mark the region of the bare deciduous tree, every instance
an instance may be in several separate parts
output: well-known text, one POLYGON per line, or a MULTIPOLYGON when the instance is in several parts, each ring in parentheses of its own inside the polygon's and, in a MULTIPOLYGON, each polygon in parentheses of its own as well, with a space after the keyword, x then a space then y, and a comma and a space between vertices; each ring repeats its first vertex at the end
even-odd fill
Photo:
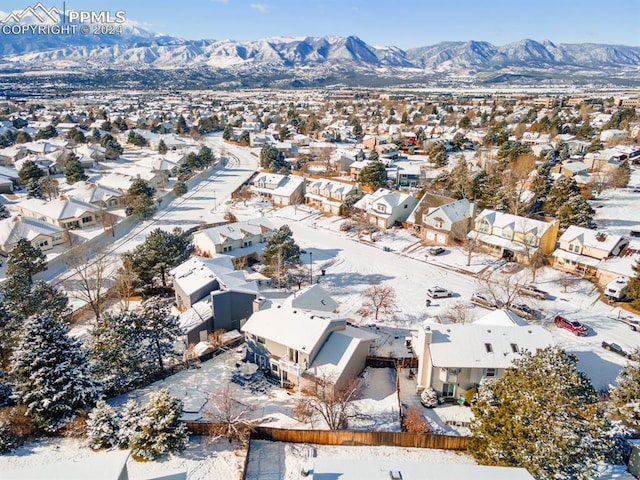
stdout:
POLYGON ((358 313, 366 317, 372 315, 377 322, 380 313, 387 315, 393 314, 397 310, 396 294, 393 287, 381 284, 373 281, 368 287, 363 290, 362 295, 365 298, 363 304, 358 313))
POLYGON ((209 400, 205 409, 205 418, 211 423, 210 434, 214 440, 220 438, 226 438, 230 442, 234 440, 240 441, 243 445, 247 445, 249 440, 250 434, 257 421, 250 418, 250 414, 254 409, 253 405, 239 400, 237 391, 232 390, 231 384, 228 383, 219 389, 211 393, 209 400))
POLYGON ((457 323, 462 324, 470 323, 471 317, 471 313, 469 304, 465 302, 461 301, 457 301, 452 304, 444 315, 446 317, 450 319, 453 323, 457 323))
POLYGON ((359 413, 357 407, 353 402, 362 390, 363 384, 359 378, 354 379, 341 389, 336 389, 334 379, 327 375, 316 376, 314 383, 302 389, 302 396, 297 399, 294 410, 298 418, 304 421, 313 421, 318 418, 324 421, 330 430, 337 430, 347 427, 350 419, 355 418, 359 413))
POLYGON ((496 269, 488 269, 477 277, 480 286, 480 290, 484 292, 492 298, 497 305, 501 305, 507 308, 515 303, 520 296, 520 288, 529 282, 529 274, 524 270, 514 274, 505 275, 501 273, 496 269))
POLYGON ((430 425, 423 415, 422 408, 417 405, 411 405, 407 410, 403 420, 403 426, 405 431, 412 433, 426 433, 431 431, 430 425))
POLYGON ((132 268, 131 263, 123 260, 123 263, 116 273, 114 279, 113 292, 120 302, 120 307, 123 312, 129 309, 130 300, 136 293, 135 287, 136 275, 132 268))
POLYGON ((103 310, 107 290, 110 284, 110 276, 113 273, 110 267, 111 262, 104 248, 99 246, 94 249, 84 246, 77 246, 74 252, 74 255, 68 258, 65 263, 72 273, 71 277, 65 282, 69 295, 87 303, 91 308, 97 320, 99 319, 103 310))

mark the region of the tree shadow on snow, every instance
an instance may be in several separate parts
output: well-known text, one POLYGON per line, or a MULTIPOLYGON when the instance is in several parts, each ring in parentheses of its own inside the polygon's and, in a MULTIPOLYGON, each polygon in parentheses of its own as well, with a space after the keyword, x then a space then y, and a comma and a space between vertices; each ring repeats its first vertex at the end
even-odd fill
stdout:
POLYGON ((590 379, 595 389, 599 392, 605 391, 609 389, 609 385, 615 384, 616 378, 624 366, 606 360, 594 352, 588 351, 567 351, 567 353, 575 355, 579 360, 577 366, 578 371, 584 372, 590 379))

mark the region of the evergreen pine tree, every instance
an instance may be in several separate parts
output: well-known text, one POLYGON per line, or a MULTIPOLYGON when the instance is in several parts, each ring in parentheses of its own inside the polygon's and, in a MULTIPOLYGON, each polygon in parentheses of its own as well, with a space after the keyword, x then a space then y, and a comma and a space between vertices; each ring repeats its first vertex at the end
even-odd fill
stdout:
POLYGON ((176 342, 183 333, 179 326, 178 320, 176 316, 170 314, 170 309, 167 302, 156 296, 145 300, 142 304, 141 316, 144 320, 142 327, 142 334, 145 339, 147 344, 146 348, 153 353, 151 354, 158 366, 158 372, 162 373, 164 370, 164 359, 167 357, 177 357, 178 353, 175 349, 176 342))
POLYGON ((300 249, 293 238, 293 233, 288 225, 284 225, 275 231, 267 241, 263 253, 263 263, 267 266, 269 271, 282 274, 290 267, 300 262, 300 249))
POLYGON ((0 203, 0 220, 6 219, 10 217, 11 215, 7 208, 4 204, 0 203))
POLYGON ((178 119, 177 120, 175 130, 176 128, 176 133, 181 134, 183 134, 188 133, 189 129, 187 125, 186 121, 183 115, 179 115, 178 119))
POLYGON ((166 144, 163 139, 160 139, 159 143, 158 144, 158 152, 163 155, 167 153, 168 149, 166 144))
POLYGON ((47 431, 57 431, 72 419, 78 410, 90 407, 97 399, 99 393, 96 382, 88 375, 88 364, 83 350, 78 341, 68 336, 68 330, 61 321, 50 317, 35 315, 26 320, 20 340, 12 356, 11 374, 15 384, 13 395, 17 402, 26 406, 26 415, 34 420, 35 425, 47 431))
POLYGON ((573 178, 562 178, 553 184, 544 202, 544 211, 558 219, 561 231, 572 225, 583 226, 589 228, 595 228, 593 221, 595 212, 580 193, 579 187, 573 178))
POLYGON ((93 449, 111 448, 119 445, 119 418, 115 410, 108 404, 104 401, 100 400, 88 415, 87 424, 87 437, 89 441, 89 446, 93 449))
POLYGON ((125 311, 117 313, 106 312, 98 321, 91 333, 91 337, 89 349, 90 355, 90 368, 93 376, 101 382, 107 395, 122 393, 144 384, 153 372, 156 366, 154 359, 150 356, 143 332, 143 326, 146 320, 135 312, 125 311))
POLYGON ((223 140, 228 141, 233 140, 233 127, 229 124, 227 124, 224 129, 223 132, 222 136, 223 140))
POLYGON ((40 183, 37 180, 31 179, 26 186, 27 199, 28 198, 44 199, 44 197, 40 183))
POLYGON ((38 247, 34 247, 28 240, 21 238, 16 243, 10 252, 7 258, 7 276, 21 276, 27 279, 31 284, 33 275, 34 275, 47 269, 46 257, 38 247))
POLYGON ((526 351, 498 380, 480 385, 476 403, 472 407, 474 418, 471 427, 473 437, 470 442, 469 451, 480 464, 525 467, 536 479, 545 480, 564 478, 583 480, 593 479, 598 463, 608 458, 613 449, 613 442, 607 435, 610 425, 599 410, 596 392, 585 374, 576 370, 577 359, 554 346, 532 353, 526 351))
POLYGON ((65 166, 65 176, 67 183, 71 184, 71 185, 79 181, 86 181, 88 178, 82 165, 75 154, 69 155, 69 157, 65 166))
POLYGON ((152 217, 155 211, 154 190, 145 180, 139 178, 133 181, 127 193, 127 208, 128 214, 136 215, 142 220, 146 220, 152 217))
POLYGON ((177 181, 174 185, 172 189, 174 193, 177 197, 180 197, 186 194, 188 190, 186 183, 182 181, 177 181))
POLYGON ((611 398, 610 409, 612 417, 620 420, 627 426, 637 431, 640 430, 640 366, 637 350, 632 359, 620 372, 616 381, 616 385, 611 392, 611 398))
POLYGON ((152 460, 167 452, 184 450, 188 444, 188 435, 186 427, 179 419, 183 408, 183 403, 180 399, 170 396, 168 390, 162 390, 152 395, 139 424, 139 428, 132 437, 129 443, 134 458, 148 460, 152 460))
POLYGON ((119 414, 118 446, 122 448, 129 448, 130 442, 137 434, 141 427, 141 420, 144 414, 144 409, 134 400, 130 398, 122 407, 119 414))
POLYGON ((31 160, 25 160, 22 165, 18 173, 18 179, 22 185, 26 185, 32 180, 38 180, 45 175, 44 171, 40 168, 31 160))
POLYGON ((363 167, 358 177, 358 181, 374 190, 386 187, 386 169, 383 163, 379 161, 372 161, 363 167))

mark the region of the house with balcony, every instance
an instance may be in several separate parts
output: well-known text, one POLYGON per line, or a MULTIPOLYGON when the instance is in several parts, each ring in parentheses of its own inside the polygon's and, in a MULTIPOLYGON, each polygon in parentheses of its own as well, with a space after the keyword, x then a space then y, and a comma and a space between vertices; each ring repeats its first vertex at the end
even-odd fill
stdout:
MULTIPOLYGON (((630 241, 621 236, 576 226, 571 226, 560 236, 558 248, 553 253, 554 260, 553 264, 554 268, 578 275, 590 277, 599 277, 599 267, 602 262, 613 257, 618 256, 630 241)), ((609 279, 603 283, 608 283, 609 279)))
POLYGON ((302 388, 313 383, 315 378, 330 381, 336 390, 340 390, 349 384, 364 369, 370 346, 377 336, 365 330, 349 325, 346 318, 337 318, 334 314, 309 310, 304 310, 283 305, 254 312, 242 328, 247 340, 247 359, 253 362, 270 375, 279 379, 283 386, 302 388))
POLYGON ((476 204, 465 199, 456 200, 452 198, 436 195, 424 194, 407 220, 413 231, 417 236, 430 245, 449 245, 455 241, 464 240, 471 228, 476 204))
POLYGON ((358 194, 359 190, 357 185, 350 184, 331 180, 321 179, 313 181, 307 185, 305 197, 306 203, 311 206, 318 208, 320 211, 334 215, 340 215, 341 208, 348 196, 358 194))
POLYGON ((473 228, 467 235, 468 241, 473 243, 489 254, 497 257, 515 261, 525 264, 529 263, 533 255, 538 254, 550 255, 554 251, 559 229, 559 224, 557 220, 546 221, 485 209, 475 218, 473 228))
POLYGON ((419 201, 415 197, 412 193, 406 193, 384 189, 377 189, 379 190, 365 196, 354 204, 354 208, 363 212, 371 224, 383 229, 389 228, 396 223, 400 223, 405 222, 419 201))
POLYGON ((27 217, 35 218, 57 226, 63 229, 81 229, 93 227, 98 225, 101 219, 101 214, 100 209, 94 205, 72 198, 63 196, 49 201, 34 198, 23 200, 15 205, 20 215, 27 217))
POLYGON ((263 198, 269 201, 274 205, 279 206, 295 205, 300 203, 304 200, 305 188, 305 181, 303 177, 292 175, 282 175, 270 173, 261 173, 256 176, 252 182, 251 191, 263 198))
POLYGON ((553 336, 547 329, 539 325, 531 325, 521 320, 517 322, 496 322, 461 324, 437 324, 426 323, 418 328, 417 337, 412 343, 419 362, 417 374, 417 392, 421 393, 425 388, 431 387, 444 398, 454 399, 463 396, 469 390, 476 387, 484 379, 499 378, 524 351, 532 352, 554 345, 553 336))

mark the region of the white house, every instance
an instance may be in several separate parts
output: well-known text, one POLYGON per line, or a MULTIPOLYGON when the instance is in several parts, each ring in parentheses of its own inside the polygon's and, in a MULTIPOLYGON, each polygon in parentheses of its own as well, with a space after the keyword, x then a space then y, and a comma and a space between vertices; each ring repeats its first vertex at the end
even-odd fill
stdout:
POLYGON ((43 252, 52 249, 54 246, 65 243, 64 230, 57 226, 34 218, 24 217, 18 215, 0 221, 0 253, 7 255, 21 238, 28 240, 33 246, 40 248, 43 252))
POLYGON ((308 191, 305 195, 306 203, 317 208, 323 212, 338 215, 340 214, 340 209, 349 195, 353 195, 358 193, 358 186, 332 180, 321 179, 310 182, 306 189, 308 191))
POLYGON ((333 314, 301 309, 283 305, 254 312, 241 329, 246 335, 248 350, 248 359, 273 376, 280 379, 283 385, 295 387, 302 387, 307 383, 313 382, 314 378, 325 379, 333 383, 336 390, 344 389, 364 368, 370 346, 377 336, 348 324, 345 318, 335 318, 333 314))
POLYGON ((418 392, 430 387, 437 391, 443 398, 454 398, 462 396, 470 389, 475 387, 485 378, 493 378, 501 376, 505 369, 513 365, 513 361, 525 350, 532 352, 554 345, 554 341, 550 332, 542 326, 528 324, 511 312, 501 311, 495 315, 500 317, 469 324, 437 324, 426 323, 419 328, 417 338, 413 343, 413 348, 418 357, 417 388, 418 392))
POLYGON ((354 208, 363 211, 367 216, 370 223, 375 225, 380 228, 388 228, 392 226, 397 222, 405 222, 419 201, 415 197, 412 193, 405 193, 383 189, 378 190, 365 196, 354 204, 354 208))
POLYGON ((209 257, 213 257, 217 254, 229 253, 233 252, 234 256, 260 255, 263 245, 271 235, 275 228, 267 218, 259 218, 241 222, 236 222, 209 228, 195 232, 193 235, 195 251, 198 255, 209 257))
POLYGON ((303 177, 292 175, 282 175, 270 173, 261 173, 256 176, 252 182, 251 190, 260 196, 270 201, 275 205, 284 206, 298 204, 303 201, 305 192, 305 181, 303 177))
POLYGON ((24 216, 39 219, 51 224, 56 225, 64 229, 72 229, 85 228, 96 226, 100 219, 100 209, 92 204, 71 198, 62 196, 49 201, 33 198, 25 200, 16 204, 19 213, 24 216))

